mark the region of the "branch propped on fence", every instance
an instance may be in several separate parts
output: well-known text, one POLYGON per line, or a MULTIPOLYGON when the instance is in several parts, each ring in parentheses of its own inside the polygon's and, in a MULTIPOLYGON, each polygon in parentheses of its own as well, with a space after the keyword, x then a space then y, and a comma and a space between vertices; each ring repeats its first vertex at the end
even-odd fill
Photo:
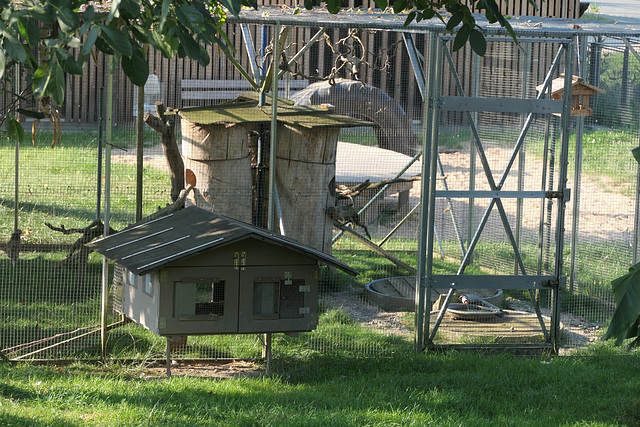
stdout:
MULTIPOLYGON (((89 252, 85 245, 94 239, 103 235, 104 233, 104 225, 101 220, 96 219, 88 226, 84 228, 72 228, 68 229, 63 225, 57 227, 47 222, 43 223, 52 230, 60 232, 66 235, 80 233, 82 234, 71 247, 64 262, 70 262, 78 259, 85 262, 89 252)), ((110 234, 117 232, 110 227, 110 234)))
POLYGON ((174 202, 178 199, 180 192, 185 186, 185 169, 183 160, 179 150, 175 135, 176 114, 165 114, 167 109, 162 102, 156 102, 155 106, 158 115, 155 116, 147 112, 144 117, 145 123, 160 134, 163 152, 169 168, 171 184, 171 198, 174 202))
POLYGON ((405 269, 415 274, 417 273, 416 268, 412 267, 394 256, 390 253, 353 230, 353 229, 339 222, 334 220, 334 225, 339 229, 349 234, 357 240, 373 250, 375 252, 383 256, 397 266, 405 269))
MULTIPOLYGON (((390 184, 412 182, 421 180, 421 176, 417 175, 409 178, 403 178, 387 179, 377 182, 372 183, 368 180, 354 186, 350 187, 342 185, 336 188, 337 196, 340 198, 352 198, 360 195, 363 191, 373 189, 378 189, 390 184)), ((446 177, 441 177, 440 179, 446 179, 446 177)))

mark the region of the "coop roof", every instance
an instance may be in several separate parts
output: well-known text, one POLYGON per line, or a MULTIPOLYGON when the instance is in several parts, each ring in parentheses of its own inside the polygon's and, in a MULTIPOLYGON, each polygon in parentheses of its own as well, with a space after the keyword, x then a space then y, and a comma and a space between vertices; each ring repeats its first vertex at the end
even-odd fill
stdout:
MULTIPOLYGON (((231 125, 241 123, 267 123, 271 122, 272 105, 270 96, 267 96, 265 106, 258 106, 258 100, 259 94, 255 92, 249 92, 240 95, 237 99, 212 106, 185 108, 178 111, 181 117, 191 122, 203 125, 216 124, 231 125)), ((322 127, 347 127, 372 126, 371 122, 333 113, 331 106, 324 105, 314 106, 297 106, 285 99, 278 99, 277 121, 309 128, 322 127)))
POLYGON ((122 265, 136 274, 141 275, 173 262, 195 255, 207 250, 250 238, 262 240, 302 253, 340 269, 352 275, 358 275, 357 271, 331 256, 296 241, 255 226, 193 206, 148 222, 136 225, 122 231, 87 244, 89 248, 122 265))

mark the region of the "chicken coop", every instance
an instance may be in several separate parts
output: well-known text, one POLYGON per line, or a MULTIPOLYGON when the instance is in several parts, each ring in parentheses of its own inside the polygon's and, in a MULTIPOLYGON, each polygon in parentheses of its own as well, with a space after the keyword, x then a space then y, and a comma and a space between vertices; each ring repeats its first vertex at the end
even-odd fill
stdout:
POLYGON ((112 260, 122 267, 121 288, 121 313, 156 334, 168 338, 195 335, 272 333, 295 333, 314 330, 318 323, 318 295, 319 263, 325 263, 354 275, 358 273, 345 264, 319 251, 263 229, 192 206, 168 215, 132 227, 94 242, 88 246, 112 260))

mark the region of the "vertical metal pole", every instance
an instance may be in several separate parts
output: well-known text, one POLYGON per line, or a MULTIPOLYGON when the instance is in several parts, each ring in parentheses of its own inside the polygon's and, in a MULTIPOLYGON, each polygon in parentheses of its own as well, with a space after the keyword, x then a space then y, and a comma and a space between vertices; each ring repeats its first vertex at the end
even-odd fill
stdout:
MULTIPOLYGON (((263 83, 266 78, 266 50, 268 43, 268 26, 264 24, 261 28, 261 46, 260 53, 261 57, 260 60, 262 68, 260 81, 259 82, 262 89, 263 83)), ((265 106, 266 94, 261 90, 259 100, 259 106, 265 106)), ((277 49, 278 48, 274 48, 274 56, 277 49)))
POLYGON ((103 146, 102 142, 103 138, 103 129, 104 99, 104 87, 99 88, 98 122, 98 157, 97 180, 97 192, 96 199, 97 197, 96 208, 96 219, 100 219, 101 208, 102 178, 102 168, 103 154, 102 152, 103 146))
MULTIPOLYGON (((635 170, 636 168, 636 195, 635 206, 634 225, 633 246, 632 265, 636 265, 639 261, 640 243, 640 164, 637 164, 635 170)), ((638 135, 638 143, 640 146, 640 129, 638 135)))
MULTIPOLYGON (((106 147, 105 164, 105 198, 104 221, 104 236, 109 235, 110 220, 111 160, 111 146, 109 143, 112 139, 113 111, 113 69, 112 65, 113 57, 107 56, 107 82, 106 139, 108 143, 106 147)), ((108 276, 109 268, 108 259, 103 256, 102 273, 101 314, 101 354, 103 362, 106 358, 107 326, 108 283, 108 276)))
MULTIPOLYGON (((469 180, 468 187, 470 192, 475 190, 476 164, 476 145, 473 141, 475 135, 472 131, 470 142, 470 149, 469 180)), ((467 236, 467 251, 470 242, 471 242, 475 233, 474 217, 475 215, 475 198, 469 198, 468 203, 467 236)), ((479 97, 480 67, 482 58, 476 55, 477 56, 473 56, 473 75, 471 91, 471 97, 479 97)), ((474 111, 470 113, 471 120, 476 124, 478 120, 478 112, 474 111)))
MULTIPOLYGON (((565 75, 564 101, 562 121, 562 133, 561 152, 559 164, 559 168, 558 191, 564 193, 567 185, 568 163, 568 151, 570 135, 571 109, 571 88, 573 81, 573 71, 574 41, 572 40, 567 44, 565 75)), ((559 199, 558 206, 556 228, 556 243, 554 276, 559 284, 563 271, 563 267, 564 223, 566 207, 566 203, 564 199, 559 199)), ((552 321, 550 337, 553 348, 557 351, 558 341, 561 291, 560 286, 552 292, 552 321)))
MULTIPOLYGON (((580 197, 581 189, 581 181, 583 157, 583 146, 584 120, 583 116, 576 117, 575 149, 574 172, 574 187, 572 193, 572 221, 570 251, 569 284, 569 292, 573 292, 577 279, 577 253, 579 242, 580 197)), ((581 60, 578 61, 580 68, 578 72, 580 77, 586 78, 587 37, 583 36, 577 36, 578 44, 579 48, 578 55, 581 60)))
POLYGON ((280 23, 276 22, 274 29, 274 40, 273 44, 274 48, 272 59, 272 106, 271 119, 269 171, 269 187, 268 210, 268 229, 274 231, 275 227, 276 170, 277 140, 277 119, 278 97, 278 62, 281 54, 280 49, 280 23))
MULTIPOLYGON (((14 226, 13 231, 17 230, 19 226, 19 155, 20 151, 19 144, 19 139, 15 138, 15 151, 14 166, 15 170, 14 181, 14 226)), ((20 64, 17 64, 16 70, 14 70, 13 79, 14 85, 17 94, 21 93, 21 88, 22 84, 21 80, 22 72, 22 68, 20 64)))
POLYGON ((19 206, 19 151, 20 153, 19 144, 19 139, 15 137, 15 153, 14 166, 15 170, 14 183, 14 230, 18 230, 19 206))
MULTIPOLYGON (((531 43, 522 44, 525 57, 522 75, 523 81, 521 96, 524 100, 528 97, 530 78, 531 54, 531 43)), ((523 142, 522 147, 518 154, 518 182, 517 186, 519 192, 524 190, 526 159, 526 142, 523 142)), ((523 198, 517 199, 516 220, 516 226, 515 235, 517 248, 521 250, 522 242, 523 198)), ((514 260, 514 274, 518 275, 519 268, 518 261, 514 260)), ((523 114, 521 117, 521 128, 525 126, 526 120, 523 114)))
MULTIPOLYGON (((431 293, 433 281, 433 261, 434 243, 437 238, 439 240, 435 226, 436 196, 438 165, 439 100, 442 72, 443 68, 442 63, 442 52, 443 42, 436 36, 436 48, 435 55, 436 64, 434 76, 430 78, 430 85, 432 88, 432 118, 433 124, 431 128, 432 132, 430 140, 430 155, 422 160, 425 164, 429 159, 428 178, 429 188, 428 201, 426 269, 427 289, 425 301, 427 317, 424 333, 428 340, 427 345, 431 347, 439 322, 437 318, 430 332, 431 293)), ((452 291, 449 291, 448 297, 452 296, 452 291)))
POLYGON ((135 219, 137 223, 142 217, 143 191, 143 179, 144 157, 144 122, 143 118, 144 114, 144 85, 138 86, 137 107, 137 115, 136 120, 137 130, 136 173, 136 204, 135 219))
MULTIPOLYGON (((640 196, 640 164, 636 164, 636 198, 635 207, 634 224, 633 247, 632 262, 635 266, 639 261, 640 251, 640 196)), ((640 62, 640 55, 633 47, 627 38, 623 37, 622 39, 630 53, 632 53, 636 59, 640 62)), ((600 73, 599 75, 600 70, 598 66, 595 72, 599 82, 600 73)), ((600 43, 594 43, 594 45, 598 45, 599 48, 598 53, 602 52, 601 51, 600 43)), ((640 146, 640 130, 639 133, 639 139, 638 143, 640 146)), ((598 55, 596 59, 600 60, 600 55, 598 55)), ((594 76, 589 76, 592 81, 594 76)), ((600 65, 599 61, 597 65, 600 65)), ((598 38, 597 42, 599 42, 598 38)))
MULTIPOLYGON (((277 143, 277 119, 278 97, 278 63, 280 56, 280 22, 276 22, 274 29, 274 34, 272 64, 272 103, 271 120, 270 143, 269 174, 268 220, 268 229, 274 232, 275 228, 276 183, 277 143)), ((272 341, 271 333, 264 334, 264 341, 263 354, 265 355, 267 364, 266 373, 270 372, 272 341)))
POLYGON ((429 65, 427 95, 424 100, 423 141, 422 181, 421 194, 420 233, 418 245, 418 253, 416 279, 415 310, 415 348, 417 352, 423 351, 425 347, 424 339, 428 334, 430 326, 430 286, 427 279, 431 277, 433 246, 433 228, 430 222, 433 212, 433 204, 431 200, 435 193, 431 191, 431 177, 435 170, 430 169, 436 158, 431 151, 434 144, 433 137, 434 108, 437 101, 434 96, 437 92, 435 85, 438 56, 440 41, 438 36, 433 33, 428 33, 430 43, 429 52, 430 56, 429 65))

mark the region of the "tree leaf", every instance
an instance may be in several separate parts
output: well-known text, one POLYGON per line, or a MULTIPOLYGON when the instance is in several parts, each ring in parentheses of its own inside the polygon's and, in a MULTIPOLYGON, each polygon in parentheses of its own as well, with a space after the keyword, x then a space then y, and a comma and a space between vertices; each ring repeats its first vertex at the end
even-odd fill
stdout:
POLYGON ((116 52, 102 37, 98 37, 96 40, 95 45, 100 51, 108 55, 114 55, 117 53, 116 52))
POLYGON ((53 62, 51 68, 51 78, 47 90, 53 99, 58 105, 62 105, 64 101, 66 85, 65 77, 63 71, 57 62, 53 62))
POLYGON ((149 73, 149 66, 147 62, 142 49, 138 47, 139 48, 134 49, 134 53, 131 57, 123 56, 121 62, 123 70, 133 84, 140 87, 146 83, 149 73))
POLYGON ((468 24, 463 24, 458 31, 455 38, 452 50, 456 51, 463 47, 466 43, 469 37, 472 27, 468 24))
POLYGON ((636 148, 632 149, 632 154, 633 156, 640 165, 640 146, 638 147, 634 147, 636 148))
POLYGON ((620 345, 626 338, 630 338, 638 336, 638 319, 640 316, 640 264, 636 264, 630 268, 630 272, 612 281, 612 289, 617 305, 604 339, 616 339, 616 345, 620 345))
POLYGON ((63 71, 70 74, 79 75, 83 75, 82 68, 78 63, 70 52, 63 52, 59 50, 55 52, 57 59, 63 71))
POLYGON ((404 25, 405 27, 409 25, 415 18, 417 14, 415 11, 413 11, 409 13, 404 23, 404 25))
POLYGON ((188 21, 186 24, 193 23, 197 24, 203 22, 205 18, 198 9, 186 4, 182 4, 179 8, 180 11, 188 21))
POLYGON ((449 31, 451 31, 458 25, 462 22, 464 15, 463 11, 459 11, 457 12, 451 16, 447 22, 446 27, 449 31))
POLYGON ((107 18, 107 22, 112 22, 114 18, 118 18, 119 16, 119 12, 120 0, 112 0, 111 3, 111 7, 110 12, 107 18))
POLYGON ((32 81, 32 85, 33 91, 35 98, 40 98, 46 94, 47 89, 51 76, 48 63, 44 63, 35 71, 33 77, 32 81))
POLYGON ((340 12, 342 5, 342 4, 341 0, 327 0, 327 8, 329 12, 334 14, 340 12))
POLYGON ((121 0, 119 8, 119 11, 122 17, 126 19, 136 19, 140 16, 141 10, 140 3, 134 0, 121 0))
POLYGON ((112 27, 103 25, 98 25, 101 30, 101 34, 105 42, 109 44, 114 50, 119 52, 124 56, 132 56, 132 48, 130 40, 127 34, 120 30, 112 27))
POLYGON ((477 29, 474 28, 470 33, 469 38, 470 45, 472 49, 476 54, 480 56, 484 56, 486 52, 487 45, 485 37, 483 33, 477 29))
POLYGON ((6 70, 6 57, 3 49, 0 49, 0 79, 2 79, 6 70))
POLYGON ((241 10, 242 6, 242 1, 240 0, 219 0, 222 5, 232 12, 233 15, 237 17, 239 14, 241 10))
POLYGON ((183 50, 187 56, 197 61, 201 66, 206 67, 208 64, 210 59, 208 54, 206 50, 201 47, 186 31, 178 31, 178 37, 180 41, 180 46, 183 50))
POLYGON ((176 54, 179 41, 174 37, 162 34, 158 32, 152 31, 149 35, 149 42, 156 50, 160 51, 165 58, 172 58, 176 54))
POLYGON ((164 26, 167 18, 172 1, 173 0, 163 0, 162 2, 162 6, 160 19, 159 24, 159 30, 161 33, 164 29, 164 26))
POLYGON ((374 0, 375 3, 377 7, 383 10, 385 10, 388 6, 388 1, 386 0, 374 0))
POLYGON ((25 132, 20 123, 16 119, 12 119, 8 121, 8 133, 11 138, 17 139, 20 143, 24 143, 25 139, 25 132))
POLYGON ((481 0, 487 12, 485 15, 490 22, 492 23, 497 21, 502 26, 507 30, 509 34, 516 43, 517 45, 517 37, 513 29, 508 21, 500 12, 499 8, 495 1, 496 0, 481 0))
POLYGON ((13 59, 17 62, 24 63, 27 59, 27 53, 23 45, 17 39, 12 36, 5 36, 5 45, 6 53, 13 59))
POLYGON ((93 6, 94 5, 88 5, 85 9, 83 13, 83 21, 84 19, 86 25, 86 23, 90 23, 93 19, 95 14, 95 10, 93 6))
POLYGON ((397 0, 393 3, 393 7, 394 13, 398 14, 407 8, 407 0, 397 0))
POLYGON ((77 12, 68 7, 64 7, 65 2, 61 2, 64 6, 56 8, 57 14, 57 20, 61 30, 65 33, 71 33, 81 25, 77 12))
POLYGON ((82 54, 86 55, 90 54, 91 51, 98 38, 100 32, 100 28, 93 26, 89 31, 82 47, 81 52, 82 54))
POLYGON ((21 17, 18 21, 18 27, 20 32, 22 36, 27 42, 31 46, 36 46, 40 40, 41 34, 36 22, 32 20, 25 17, 21 17))
POLYGON ((45 115, 41 112, 39 111, 20 108, 19 107, 16 111, 22 115, 32 118, 40 120, 45 118, 45 115))

